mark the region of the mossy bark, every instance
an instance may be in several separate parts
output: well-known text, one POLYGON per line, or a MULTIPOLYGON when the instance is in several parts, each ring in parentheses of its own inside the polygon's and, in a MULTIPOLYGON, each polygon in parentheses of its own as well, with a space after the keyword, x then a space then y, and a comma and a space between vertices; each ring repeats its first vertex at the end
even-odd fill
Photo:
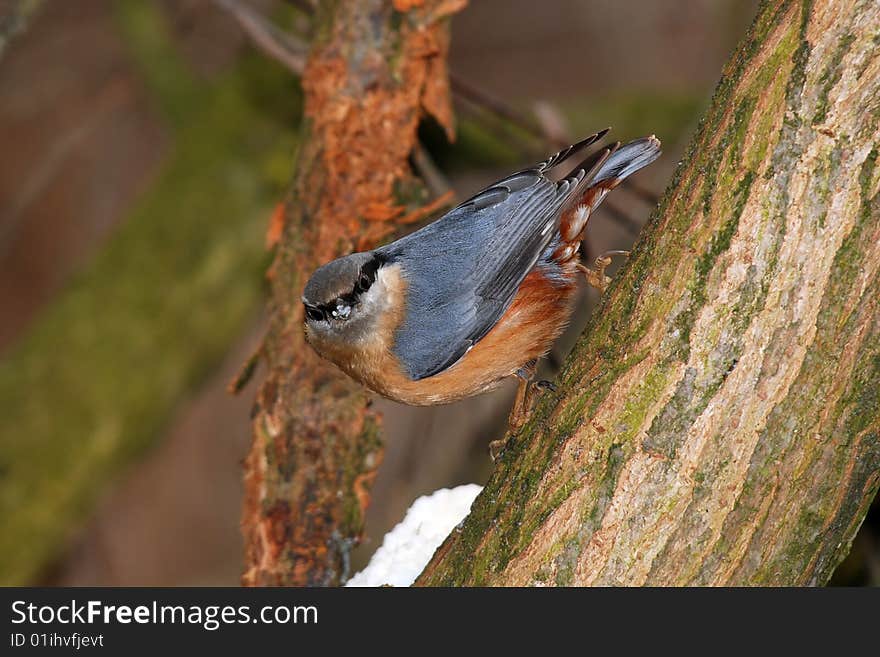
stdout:
POLYGON ((880 4, 874 0, 768 0, 726 69, 711 107, 659 208, 566 364, 554 394, 546 393, 524 428, 515 435, 467 519, 439 549, 417 583, 424 585, 783 585, 824 583, 846 553, 880 482, 880 4))
POLYGON ((448 45, 447 17, 464 5, 464 0, 428 0, 421 2, 374 0, 338 0, 320 3, 314 18, 315 38, 303 77, 306 111, 295 181, 273 233, 279 236, 275 261, 271 269, 271 326, 261 351, 270 369, 255 402, 253 443, 245 464, 245 499, 242 522, 246 546, 244 583, 250 585, 335 585, 347 578, 349 554, 361 535, 370 486, 382 456, 378 417, 363 389, 320 358, 303 342, 301 294, 306 279, 317 266, 347 252, 366 249, 430 213, 425 189, 409 170, 408 157, 414 145, 419 120, 428 112, 452 135, 445 57, 448 45))

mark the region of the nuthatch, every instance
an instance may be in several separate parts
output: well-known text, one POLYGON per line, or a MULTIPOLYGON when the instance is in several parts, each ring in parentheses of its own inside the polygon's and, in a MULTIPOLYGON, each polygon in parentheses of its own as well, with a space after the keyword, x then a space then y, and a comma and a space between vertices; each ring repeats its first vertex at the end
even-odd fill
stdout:
POLYGON ((576 152, 599 141, 609 130, 603 130, 535 165, 491 185, 429 225, 398 240, 374 250, 344 256, 317 269, 305 287, 302 299, 305 307, 307 340, 320 355, 331 361, 355 379, 385 397, 411 405, 431 405, 451 402, 495 388, 507 377, 517 376, 521 384, 510 422, 516 427, 528 411, 529 383, 535 372, 537 360, 547 353, 570 319, 579 274, 586 274, 588 282, 603 291, 608 281, 603 271, 611 259, 600 255, 593 270, 579 262, 579 249, 589 217, 606 195, 628 176, 654 161, 660 155, 660 142, 653 136, 606 147, 589 157, 556 182, 549 175, 576 152))

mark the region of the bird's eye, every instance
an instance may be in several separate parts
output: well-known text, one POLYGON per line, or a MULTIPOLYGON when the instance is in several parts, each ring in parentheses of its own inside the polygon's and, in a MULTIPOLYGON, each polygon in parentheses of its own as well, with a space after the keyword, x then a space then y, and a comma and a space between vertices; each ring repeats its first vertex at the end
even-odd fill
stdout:
POLYGON ((313 321, 322 321, 325 319, 325 315, 324 311, 314 307, 309 306, 305 306, 305 311, 308 318, 313 321))
POLYGON ((368 290, 373 282, 367 274, 362 272, 359 277, 357 284, 357 292, 364 292, 368 290))

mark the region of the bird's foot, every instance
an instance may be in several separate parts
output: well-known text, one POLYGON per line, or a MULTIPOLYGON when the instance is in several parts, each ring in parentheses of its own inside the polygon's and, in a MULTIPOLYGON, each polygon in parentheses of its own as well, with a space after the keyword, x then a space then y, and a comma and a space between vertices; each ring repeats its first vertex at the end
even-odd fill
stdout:
POLYGON ((581 264, 578 265, 578 269, 583 272, 589 285, 604 293, 611 281, 610 277, 605 274, 605 270, 612 263, 612 257, 616 255, 629 256, 629 251, 615 250, 605 252, 596 258, 594 269, 581 264))
POLYGON ((519 385, 515 399, 508 418, 508 427, 505 437, 491 442, 489 446, 489 454, 492 461, 496 460, 507 444, 511 435, 515 433, 524 425, 529 413, 531 401, 531 381, 537 370, 537 360, 531 360, 523 365, 514 375, 518 380, 519 385))
POLYGON ((546 380, 540 380, 536 382, 535 381, 534 385, 537 391, 542 391, 548 390, 551 392, 556 392, 557 388, 555 384, 550 381, 546 380))
POLYGON ((535 364, 531 363, 520 369, 516 375, 519 380, 519 386, 515 400, 508 419, 508 430, 504 438, 493 441, 489 444, 489 455, 494 463, 509 441, 510 437, 523 427, 530 414, 535 402, 536 395, 545 391, 556 391, 556 385, 546 380, 532 381, 536 368, 535 364))
POLYGON ((494 464, 495 460, 496 461, 509 441, 508 437, 492 441, 489 444, 488 450, 490 458, 494 464))

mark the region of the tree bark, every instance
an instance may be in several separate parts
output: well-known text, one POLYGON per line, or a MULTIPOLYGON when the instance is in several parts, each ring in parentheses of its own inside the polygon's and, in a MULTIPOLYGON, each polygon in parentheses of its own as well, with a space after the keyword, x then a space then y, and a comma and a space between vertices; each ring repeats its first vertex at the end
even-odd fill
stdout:
POLYGON ((307 108, 295 181, 275 228, 280 240, 269 276, 271 283, 271 326, 262 351, 270 370, 256 397, 253 444, 245 463, 245 499, 242 522, 246 545, 244 585, 335 585, 347 579, 349 554, 361 535, 370 486, 382 456, 378 419, 363 389, 316 356, 303 340, 301 290, 315 267, 350 251, 367 249, 441 206, 442 200, 424 207, 427 192, 411 172, 407 160, 414 146, 419 121, 427 112, 453 136, 445 59, 448 44, 447 17, 464 6, 465 0, 343 0, 321 3, 314 17, 316 36, 302 80, 307 108))
POLYGON ((751 30, 728 65, 709 110, 663 201, 559 376, 557 393, 544 396, 523 430, 515 436, 465 522, 443 544, 419 579, 421 585, 782 585, 823 584, 846 553, 880 482, 880 131, 880 4, 872 0, 765 1, 751 30))

